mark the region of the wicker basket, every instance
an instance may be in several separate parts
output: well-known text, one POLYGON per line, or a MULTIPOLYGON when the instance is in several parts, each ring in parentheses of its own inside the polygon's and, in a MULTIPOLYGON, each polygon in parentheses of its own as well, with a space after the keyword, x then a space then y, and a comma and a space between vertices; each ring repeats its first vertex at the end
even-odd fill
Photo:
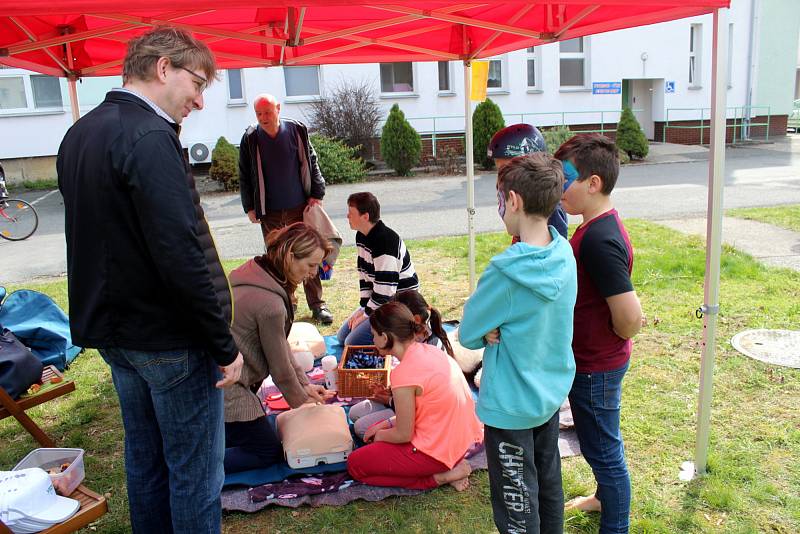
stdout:
POLYGON ((373 393, 371 385, 378 384, 385 387, 389 387, 389 376, 391 368, 391 357, 385 357, 384 367, 380 369, 345 369, 344 367, 350 354, 354 352, 368 352, 377 353, 377 348, 373 346, 346 345, 338 368, 337 387, 339 396, 350 397, 371 397, 373 393))

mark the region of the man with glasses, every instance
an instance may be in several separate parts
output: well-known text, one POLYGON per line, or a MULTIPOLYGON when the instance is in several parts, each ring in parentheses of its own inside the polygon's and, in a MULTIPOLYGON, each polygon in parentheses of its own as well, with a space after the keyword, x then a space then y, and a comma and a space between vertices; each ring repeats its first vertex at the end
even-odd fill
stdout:
POLYGON ((203 90, 215 75, 216 63, 208 47, 183 30, 161 27, 130 40, 123 67, 123 87, 109 92, 101 104, 78 121, 65 135, 58 153, 57 170, 65 207, 71 334, 77 344, 98 349, 110 368, 120 403, 125 434, 125 457, 130 515, 133 532, 220 532, 224 445, 222 389, 239 379, 243 361, 230 334, 232 297, 178 137, 181 121, 194 110, 203 108, 203 90))
MULTIPOLYGON (((257 123, 248 127, 240 142, 239 166, 240 191, 243 208, 251 223, 260 223, 264 239, 271 230, 297 222, 302 222, 304 210, 311 205, 322 202, 325 192, 325 181, 317 162, 317 155, 309 139, 307 127, 301 122, 280 117, 281 103, 271 94, 261 94, 255 98, 254 107, 257 123)), ((322 285, 318 275, 303 282, 306 300, 314 320, 324 324, 332 324, 333 317, 322 297, 322 285)), ((296 307, 296 298, 294 294, 289 296, 296 307)))

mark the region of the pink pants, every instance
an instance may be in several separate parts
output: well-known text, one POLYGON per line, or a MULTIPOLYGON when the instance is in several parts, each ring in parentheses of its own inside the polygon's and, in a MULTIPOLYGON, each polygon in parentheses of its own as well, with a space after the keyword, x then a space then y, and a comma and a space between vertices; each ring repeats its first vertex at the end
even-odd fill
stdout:
POLYGON ((439 486, 433 477, 434 474, 446 472, 450 469, 441 462, 416 449, 411 443, 397 444, 382 442, 375 442, 357 449, 349 457, 347 463, 348 472, 354 479, 369 485, 392 487, 400 487, 408 489, 431 489, 439 486))

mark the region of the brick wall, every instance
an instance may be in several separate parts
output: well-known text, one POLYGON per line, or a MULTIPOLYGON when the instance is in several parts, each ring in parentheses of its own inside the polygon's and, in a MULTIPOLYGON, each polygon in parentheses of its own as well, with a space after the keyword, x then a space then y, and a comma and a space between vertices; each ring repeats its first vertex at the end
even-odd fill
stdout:
MULTIPOLYGON (((700 120, 691 120, 687 121, 670 121, 665 137, 665 122, 655 121, 655 141, 691 145, 710 143, 710 120, 702 120, 702 142, 701 137, 700 120), (677 125, 681 128, 672 128, 677 125), (686 128, 690 126, 695 128, 686 128)), ((769 137, 785 136, 788 117, 787 115, 771 115, 769 119, 769 137)), ((757 124, 750 127, 750 139, 766 139, 768 116, 757 116, 750 122, 757 124)), ((741 120, 728 119, 726 130, 726 143, 733 143, 734 130, 738 141, 741 134, 741 120), (735 122, 736 128, 733 128, 735 122)))

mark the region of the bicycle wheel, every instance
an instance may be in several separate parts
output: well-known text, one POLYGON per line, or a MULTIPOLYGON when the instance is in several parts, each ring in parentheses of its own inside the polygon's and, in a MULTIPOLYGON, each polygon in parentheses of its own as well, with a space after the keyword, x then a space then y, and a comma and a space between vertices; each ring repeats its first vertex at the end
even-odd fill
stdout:
POLYGON ((11 241, 18 241, 23 240, 29 237, 34 233, 38 226, 38 215, 34 207, 26 201, 19 199, 12 199, 8 199, 0 200, 0 237, 4 238, 11 241))

